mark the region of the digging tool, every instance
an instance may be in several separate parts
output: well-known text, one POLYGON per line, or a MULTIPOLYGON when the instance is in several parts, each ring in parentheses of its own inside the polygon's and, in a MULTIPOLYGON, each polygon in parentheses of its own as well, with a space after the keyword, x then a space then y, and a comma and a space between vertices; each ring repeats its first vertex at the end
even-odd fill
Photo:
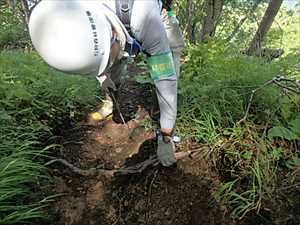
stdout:
POLYGON ((129 125, 126 123, 120 108, 120 106, 113 92, 114 91, 109 91, 115 105, 117 110, 118 110, 118 112, 123 124, 127 126, 128 129, 130 129, 129 125))

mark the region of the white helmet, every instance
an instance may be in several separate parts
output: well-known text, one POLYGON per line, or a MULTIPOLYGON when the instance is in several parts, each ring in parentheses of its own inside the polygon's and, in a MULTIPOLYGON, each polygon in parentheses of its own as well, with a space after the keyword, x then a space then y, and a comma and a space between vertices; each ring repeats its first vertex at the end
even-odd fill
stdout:
POLYGON ((97 75, 102 73, 105 69, 108 63, 110 52, 112 33, 112 28, 105 15, 101 13, 100 3, 96 1, 64 0, 54 1, 56 0, 42 0, 32 11, 29 22, 29 28, 30 36, 34 46, 43 59, 51 66, 59 70, 66 72, 97 75))

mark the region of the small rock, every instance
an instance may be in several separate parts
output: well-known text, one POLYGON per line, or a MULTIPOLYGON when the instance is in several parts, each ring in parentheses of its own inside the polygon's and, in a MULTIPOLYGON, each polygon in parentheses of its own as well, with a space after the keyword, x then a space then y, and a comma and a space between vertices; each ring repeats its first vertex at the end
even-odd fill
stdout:
POLYGON ((119 147, 115 149, 116 154, 117 153, 120 153, 122 150, 123 149, 119 147))

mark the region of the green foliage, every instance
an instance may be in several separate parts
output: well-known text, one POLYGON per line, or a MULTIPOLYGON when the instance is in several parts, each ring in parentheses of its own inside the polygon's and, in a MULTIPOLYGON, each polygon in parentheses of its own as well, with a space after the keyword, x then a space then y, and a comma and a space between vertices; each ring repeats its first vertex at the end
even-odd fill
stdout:
POLYGON ((48 152, 55 147, 48 139, 52 137, 51 133, 52 129, 62 125, 66 126, 70 122, 80 117, 84 111, 92 105, 96 103, 95 93, 96 89, 96 83, 93 79, 89 79, 76 76, 63 74, 51 69, 34 54, 14 53, 1 52, 0 55, 0 102, 1 106, 0 115, 0 121, 1 127, 0 136, 1 140, 0 145, 0 224, 29 224, 36 219, 40 219, 48 217, 42 209, 47 205, 48 200, 42 197, 37 193, 32 193, 37 184, 42 185, 47 178, 46 169, 43 165, 48 152), (48 146, 44 145, 48 142, 48 146))
POLYGON ((245 20, 241 27, 239 27, 235 35, 231 39, 231 44, 241 49, 245 49, 256 31, 259 18, 261 18, 266 8, 266 5, 259 4, 256 10, 252 14, 251 12, 255 1, 229 1, 224 7, 223 11, 223 15, 219 22, 219 26, 217 27, 216 38, 218 40, 227 40, 231 36, 233 32, 242 20, 245 20))
MULTIPOLYGON (((261 139, 257 136, 247 137, 243 136, 242 141, 241 139, 236 142, 231 143, 235 148, 234 152, 235 156, 235 160, 239 165, 235 167, 233 173, 234 181, 226 181, 215 194, 215 198, 231 207, 233 217, 242 218, 249 212, 253 210, 259 212, 263 206, 264 200, 268 200, 274 191, 275 190, 277 169, 276 162, 282 158, 282 151, 279 149, 273 148, 271 144, 261 139), (248 148, 243 150, 240 148, 248 148)), ((232 159, 233 157, 228 154, 226 149, 226 157, 230 157, 232 159)), ((234 141, 237 137, 230 136, 234 141)), ((256 132, 251 130, 252 136, 256 132)), ((245 136, 245 129, 243 133, 245 136)))
POLYGON ((296 157, 294 157, 290 159, 286 162, 286 165, 288 168, 293 170, 299 168, 300 166, 300 158, 296 157))
POLYGON ((43 119, 48 124, 52 125, 67 119, 72 120, 79 116, 85 110, 75 111, 80 107, 86 105, 92 104, 96 101, 91 97, 95 94, 96 84, 94 79, 85 78, 78 76, 64 74, 56 71, 50 68, 37 56, 33 54, 28 54, 2 53, 0 56, 1 63, 0 72, 0 92, 1 102, 8 116, 14 116, 21 120, 38 120, 43 119))
POLYGON ((13 49, 29 47, 31 46, 28 32, 27 31, 26 26, 23 22, 22 17, 17 10, 13 10, 9 8, 5 5, 1 5, 3 6, 0 6, 0 50, 7 49, 13 49))
POLYGON ((299 112, 300 108, 300 96, 289 92, 275 85, 266 86, 255 93, 246 121, 241 124, 240 119, 244 117, 252 91, 279 74, 284 74, 294 79, 299 78, 299 65, 300 57, 299 52, 291 53, 281 60, 269 63, 255 57, 250 57, 236 53, 236 49, 230 49, 219 43, 212 41, 205 45, 190 45, 186 50, 180 85, 179 111, 177 128, 180 134, 209 145, 208 149, 202 153, 219 172, 221 177, 225 176, 224 183, 216 193, 216 198, 230 206, 233 216, 241 218, 251 211, 260 211, 264 206, 265 202, 272 198, 277 183, 278 165, 284 161, 287 168, 296 168, 298 164, 296 155, 300 152, 295 149, 298 145, 300 128, 299 112), (278 147, 275 143, 279 136, 284 143, 278 147))
POLYGON ((174 1, 174 7, 173 7, 180 22, 180 25, 182 29, 187 40, 193 43, 198 40, 200 39, 200 35, 202 20, 205 14, 203 10, 204 7, 203 7, 205 0, 194 0, 186 1, 180 0, 182 1, 174 1))
MULTIPOLYGON (((181 114, 185 110, 194 110, 188 114, 201 118, 208 114, 212 114, 214 119, 221 125, 226 126, 231 125, 241 119, 245 112, 251 91, 260 85, 271 79, 281 71, 281 67, 275 63, 267 64, 262 62, 258 59, 237 54, 233 55, 226 52, 225 47, 214 42, 207 45, 195 46, 190 46, 186 58, 186 62, 183 67, 182 75, 184 79, 180 81, 181 92, 183 96, 181 114)), ((273 87, 268 87, 255 95, 254 103, 257 117, 264 118, 268 117, 269 111, 274 105, 279 95, 280 89, 273 87)))
MULTIPOLYGON (((233 46, 239 50, 248 49, 249 44, 257 30, 259 22, 260 22, 265 12, 268 5, 268 1, 261 1, 255 9, 253 8, 258 0, 246 1, 225 1, 221 18, 217 22, 217 28, 214 41, 230 41, 230 43, 226 43, 231 47, 233 46)), ((300 16, 299 12, 286 9, 286 8, 282 6, 273 24, 264 41, 262 46, 268 48, 280 48, 284 49, 285 53, 291 53, 295 49, 299 48, 299 43, 298 38, 300 34, 300 16)), ((199 43, 204 15, 204 1, 181 1, 176 2, 174 8, 178 16, 184 35, 188 43, 199 43)))
POLYGON ((299 81, 300 79, 300 49, 296 49, 292 52, 291 52, 288 54, 278 62, 281 68, 281 72, 289 75, 289 77, 296 79, 299 81))
MULTIPOLYGON (((1 204, 0 209, 0 224, 18 224, 22 223, 25 224, 29 220, 33 219, 42 218, 46 216, 40 209, 44 206, 40 202, 32 203, 26 203, 25 199, 32 194, 30 189, 30 185, 38 182, 38 179, 41 179, 41 174, 45 172, 45 168, 38 163, 33 161, 32 158, 36 154, 40 154, 39 151, 35 151, 28 146, 21 146, 22 151, 17 153, 12 153, 11 155, 4 157, 2 155, 0 162, 0 200, 1 204)), ((11 151, 15 151, 15 149, 11 149, 11 151)))
MULTIPOLYGON (((208 149, 203 153, 220 174, 225 173, 224 183, 217 192, 216 197, 230 206, 235 217, 242 217, 250 211, 258 211, 264 206, 264 202, 272 197, 276 183, 280 162, 290 171, 299 168, 299 150, 295 150, 299 144, 300 130, 299 126, 300 100, 299 95, 292 95, 274 85, 262 89, 255 94, 246 122, 242 124, 237 122, 244 116, 252 90, 279 74, 286 74, 291 78, 300 80, 299 25, 299 14, 294 14, 286 10, 281 10, 266 39, 262 46, 274 48, 284 48, 286 53, 284 58, 278 61, 267 63, 260 59, 239 54, 240 50, 247 48, 267 5, 262 3, 247 19, 230 43, 220 43, 226 40, 239 22, 249 11, 253 5, 253 1, 242 1, 227 1, 214 38, 206 45, 188 45, 185 54, 185 61, 180 82, 179 96, 178 131, 183 136, 209 145, 208 149)), ((36 54, 29 54, 1 52, 0 57, 0 138, 0 224, 29 224, 35 219, 46 218, 43 209, 47 204, 47 200, 33 192, 33 186, 47 179, 43 159, 51 149, 56 147, 47 141, 53 128, 59 128, 72 121, 77 120, 88 107, 96 103, 95 93, 96 87, 94 80, 60 73, 46 66, 36 54)), ((30 47, 29 38, 20 14, 0 5, 0 50, 30 47)), ((194 37, 198 42, 204 13, 203 0, 177 1, 175 8, 186 38, 194 37)), ((143 76, 136 79, 141 83, 150 83, 151 81, 143 76)), ((148 120, 143 126, 152 127, 148 120)))
POLYGON ((284 49, 286 54, 294 52, 294 50, 299 49, 300 45, 298 39, 300 32, 300 25, 299 27, 300 20, 300 14, 294 13, 296 12, 289 11, 283 8, 279 11, 279 12, 273 25, 268 34, 264 43, 264 47, 265 46, 269 48, 282 48, 284 49))
MULTIPOLYGON (((252 14, 249 14, 254 2, 242 1, 233 1, 232 3, 228 4, 224 7, 223 14, 216 33, 216 40, 225 40, 229 37, 241 20, 247 17, 242 26, 238 30, 238 31, 232 39, 229 45, 241 49, 245 49, 247 48, 255 33, 267 7, 267 3, 261 3, 252 14)), ((298 38, 300 33, 300 29, 299 25, 300 21, 300 14, 294 11, 290 11, 283 7, 282 6, 277 16, 262 45, 265 48, 277 49, 280 48, 284 50, 285 54, 288 54, 299 48, 299 43, 298 38)))
POLYGON ((300 114, 298 113, 294 113, 294 119, 291 120, 287 122, 286 127, 281 123, 282 124, 272 127, 268 132, 268 137, 269 139, 280 138, 290 141, 300 141, 300 114))
POLYGON ((278 126, 274 126, 276 127, 271 128, 268 133, 268 137, 272 139, 272 138, 277 137, 281 137, 281 138, 289 140, 289 141, 294 140, 300 140, 300 136, 296 135, 296 133, 295 132, 284 127, 278 126))

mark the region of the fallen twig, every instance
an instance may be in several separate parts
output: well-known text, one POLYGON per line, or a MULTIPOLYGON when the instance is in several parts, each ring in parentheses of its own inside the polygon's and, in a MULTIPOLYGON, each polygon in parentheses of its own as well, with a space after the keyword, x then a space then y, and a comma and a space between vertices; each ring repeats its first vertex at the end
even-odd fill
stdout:
POLYGON ((298 94, 300 94, 300 87, 299 90, 296 89, 288 86, 286 85, 281 84, 279 81, 275 80, 274 83, 280 87, 282 88, 298 94))
POLYGON ((253 98, 256 92, 260 91, 262 89, 267 86, 272 85, 270 84, 275 84, 280 87, 286 90, 290 91, 294 93, 300 94, 300 84, 295 80, 284 77, 286 76, 281 75, 277 75, 277 76, 267 81, 263 84, 255 89, 251 91, 251 95, 248 103, 246 111, 244 117, 237 123, 239 124, 243 122, 247 119, 251 105, 252 105, 253 98), (289 85, 285 85, 281 83, 279 83, 283 81, 291 83, 290 84, 290 87, 289 85))

